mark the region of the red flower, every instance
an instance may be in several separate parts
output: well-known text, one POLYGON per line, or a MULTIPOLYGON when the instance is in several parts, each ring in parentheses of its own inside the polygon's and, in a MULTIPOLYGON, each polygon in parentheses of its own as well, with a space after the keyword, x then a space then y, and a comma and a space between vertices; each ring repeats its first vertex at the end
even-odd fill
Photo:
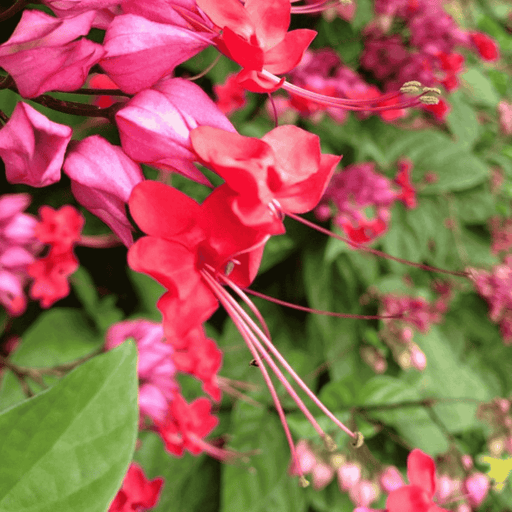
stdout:
POLYGON ((291 5, 290 0, 246 0, 243 5, 237 0, 197 0, 197 4, 222 32, 217 38, 217 44, 220 51, 243 67, 245 71, 244 77, 252 79, 254 87, 250 85, 251 80, 246 83, 248 89, 258 91, 276 89, 275 84, 266 83, 258 74, 264 68, 271 73, 276 74, 286 73, 295 67, 300 61, 305 51, 317 32, 306 29, 300 29, 287 32, 291 17, 291 5))
POLYGON ((163 478, 157 478, 151 481, 147 479, 142 470, 137 464, 132 463, 124 479, 122 486, 109 507, 108 512, 130 512, 149 509, 155 506, 158 500, 161 489, 164 482, 163 478))
POLYGON ((218 419, 211 415, 211 404, 207 398, 200 398, 189 404, 184 399, 181 395, 177 395, 170 405, 167 417, 165 421, 161 423, 157 423, 157 429, 165 444, 166 449, 171 453, 177 456, 182 456, 184 449, 188 449, 192 454, 197 455, 203 451, 203 443, 202 438, 209 434, 218 424, 218 419))
POLYGON ((498 45, 491 37, 486 34, 478 32, 472 32, 470 35, 471 39, 475 46, 479 54, 484 60, 489 61, 494 61, 498 60, 500 56, 499 51, 498 45))
POLYGON ((251 283, 257 272, 263 250, 262 244, 266 234, 243 226, 229 209, 229 190, 222 186, 218 188, 200 205, 184 194, 173 188, 158 182, 145 181, 135 187, 129 199, 130 212, 141 229, 150 236, 139 239, 128 251, 128 263, 132 269, 148 274, 165 286, 169 291, 161 297, 157 305, 163 314, 165 335, 169 338, 184 336, 188 331, 208 319, 218 306, 217 300, 209 285, 204 279, 203 272, 229 274, 231 280, 244 288, 251 283), (236 256, 236 263, 232 270, 229 262, 236 256))
POLYGON ((244 226, 264 227, 269 234, 284 233, 284 226, 276 208, 285 213, 305 213, 314 208, 320 199, 334 170, 341 157, 321 154, 319 138, 297 127, 285 125, 274 129, 265 135, 261 140, 209 127, 199 127, 191 132, 192 146, 204 164, 209 167, 226 180, 226 184, 233 192, 227 199, 233 211, 244 226))
POLYGON ((386 503, 386 510, 389 512, 449 512, 433 502, 433 498, 435 491, 435 464, 432 458, 418 449, 414 449, 409 455, 407 462, 407 474, 410 484, 399 488, 391 492, 388 497, 386 503))

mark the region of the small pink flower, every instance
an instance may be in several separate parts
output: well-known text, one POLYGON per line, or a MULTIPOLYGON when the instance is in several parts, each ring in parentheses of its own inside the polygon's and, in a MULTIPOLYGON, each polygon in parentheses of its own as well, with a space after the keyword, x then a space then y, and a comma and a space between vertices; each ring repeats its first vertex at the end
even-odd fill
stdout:
POLYGON ((337 469, 338 483, 341 491, 347 491, 356 484, 361 478, 361 466, 357 463, 353 462, 344 464, 337 469))
POLYGON ((471 475, 464 480, 464 485, 467 493, 470 505, 475 508, 479 507, 486 497, 490 488, 490 482, 488 476, 482 473, 476 472, 471 475))
POLYGON ((312 472, 313 488, 316 490, 320 490, 327 486, 331 481, 334 477, 335 471, 330 465, 322 462, 320 462, 313 467, 312 472))
POLYGON ((388 466, 380 475, 379 480, 380 485, 384 492, 389 493, 405 485, 405 482, 402 475, 396 467, 392 466, 388 466))
POLYGON ((380 493, 379 488, 376 483, 368 480, 361 480, 349 489, 349 496, 353 503, 358 507, 366 507, 378 499, 380 493))
MULTIPOLYGON (((301 472, 305 474, 311 472, 317 463, 316 458, 314 453, 311 449, 308 442, 304 440, 300 440, 297 444, 296 449, 296 455, 300 466, 301 472)), ((295 475, 299 474, 294 461, 292 459, 292 464, 290 470, 290 474, 295 475)))
POLYGON ((499 48, 495 40, 486 34, 478 32, 471 32, 470 35, 471 39, 477 50, 479 54, 484 60, 489 61, 497 61, 500 57, 499 48))
POLYGON ((20 101, 16 106, 9 121, 0 131, 0 155, 5 163, 7 182, 14 184, 23 184, 35 187, 43 187, 59 181, 65 152, 72 135, 72 129, 67 126, 53 122, 29 105, 20 101))
POLYGON ((174 351, 173 347, 163 341, 163 329, 161 324, 143 320, 133 320, 120 322, 111 326, 107 333, 105 347, 108 351, 132 337, 137 344, 138 358, 137 372, 140 383, 139 398, 139 405, 141 416, 148 415, 153 421, 164 421, 168 408, 168 404, 174 399, 179 387, 175 379, 176 367, 173 359, 174 351))

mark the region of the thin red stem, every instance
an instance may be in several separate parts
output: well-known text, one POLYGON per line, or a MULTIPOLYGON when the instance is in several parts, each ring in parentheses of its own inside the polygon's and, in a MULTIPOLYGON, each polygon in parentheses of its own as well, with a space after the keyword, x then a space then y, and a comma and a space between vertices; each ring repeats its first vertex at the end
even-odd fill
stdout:
POLYGON ((286 215, 301 223, 326 235, 337 239, 346 243, 355 249, 370 253, 380 257, 401 263, 424 270, 434 272, 447 274, 462 277, 468 277, 468 272, 462 271, 452 271, 418 263, 417 263, 390 255, 381 251, 367 247, 336 234, 311 222, 310 222, 303 218, 292 213, 286 212, 286 215))
POLYGON ((287 302, 244 287, 243 291, 247 293, 282 306, 309 313, 327 316, 343 318, 364 319, 369 320, 376 319, 401 318, 403 317, 400 315, 391 315, 387 316, 375 315, 365 315, 341 313, 319 310, 302 306, 287 302))

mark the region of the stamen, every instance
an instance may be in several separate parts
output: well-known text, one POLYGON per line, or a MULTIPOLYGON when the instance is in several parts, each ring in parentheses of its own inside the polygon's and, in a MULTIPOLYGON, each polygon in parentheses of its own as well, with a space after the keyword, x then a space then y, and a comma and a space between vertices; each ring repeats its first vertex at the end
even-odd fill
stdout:
POLYGON ((468 271, 452 271, 414 262, 393 256, 378 250, 370 248, 341 236, 319 226, 297 215, 287 212, 288 216, 301 223, 326 235, 337 239, 346 243, 355 249, 370 253, 380 257, 401 263, 424 270, 452 275, 462 277, 468 277, 468 271))
POLYGON ((285 215, 279 202, 277 199, 273 198, 268 204, 268 208, 269 208, 271 212, 278 220, 283 221, 285 217, 285 215))
MULTIPOLYGON (((238 304, 230 295, 226 294, 226 299, 228 299, 237 310, 242 319, 263 342, 266 347, 285 369, 308 396, 339 428, 355 439, 356 434, 351 431, 340 421, 333 414, 316 396, 303 381, 275 347, 270 340, 254 322, 251 318, 238 304)), ((279 375, 281 375, 285 382, 281 381, 284 385, 289 384, 282 374, 279 368, 274 369, 274 367, 266 358, 267 355, 265 350, 258 340, 258 344, 263 351, 263 355, 268 363, 276 373, 280 379, 279 375)), ((240 290, 232 281, 222 276, 220 278, 235 291, 240 290)), ((308 417, 309 412, 303 403, 296 402, 304 414, 308 417)), ((287 389, 289 393, 293 392, 292 398, 296 394, 292 387, 291 392, 287 389)), ((323 431, 320 437, 324 437, 323 431)), ((321 432, 321 427, 317 424, 319 428, 321 432)), ((220 288, 225 292, 224 288, 220 288)))
POLYGON ((314 4, 307 5, 301 6, 291 7, 291 12, 295 14, 306 14, 317 13, 322 12, 331 8, 336 7, 341 4, 349 5, 353 2, 350 0, 321 0, 314 4))

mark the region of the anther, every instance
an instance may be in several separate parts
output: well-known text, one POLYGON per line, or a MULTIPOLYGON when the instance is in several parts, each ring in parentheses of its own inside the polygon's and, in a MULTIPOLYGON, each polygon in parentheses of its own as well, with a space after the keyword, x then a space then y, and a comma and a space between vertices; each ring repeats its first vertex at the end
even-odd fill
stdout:
POLYGON ((324 445, 327 451, 332 453, 332 452, 336 451, 337 447, 336 443, 334 441, 330 435, 325 434, 323 438, 324 445))
POLYGON ((411 94, 416 95, 421 94, 423 85, 418 81, 409 81, 404 83, 400 89, 400 92, 404 94, 411 94))
POLYGON ((310 484, 310 482, 303 476, 302 475, 299 479, 299 485, 301 488, 305 488, 309 486, 310 484))
POLYGON ((249 364, 249 366, 259 367, 259 364, 256 359, 252 359, 249 364))
POLYGON ((355 432, 356 436, 356 437, 352 443, 352 446, 357 449, 363 446, 364 442, 364 437, 362 433, 360 432, 355 432))

